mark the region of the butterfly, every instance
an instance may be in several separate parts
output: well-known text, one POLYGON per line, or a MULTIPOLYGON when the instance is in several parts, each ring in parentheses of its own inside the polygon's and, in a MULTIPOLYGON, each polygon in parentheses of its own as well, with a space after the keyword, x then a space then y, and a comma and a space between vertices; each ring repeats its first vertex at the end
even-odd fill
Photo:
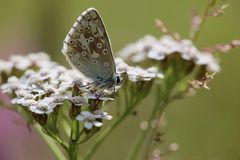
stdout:
POLYGON ((120 75, 116 73, 116 68, 110 41, 107 34, 104 24, 99 14, 95 8, 89 8, 80 15, 75 22, 64 40, 63 47, 62 51, 71 66, 79 71, 87 77, 92 80, 94 85, 98 88, 104 88, 108 89, 122 83, 122 79, 120 75))

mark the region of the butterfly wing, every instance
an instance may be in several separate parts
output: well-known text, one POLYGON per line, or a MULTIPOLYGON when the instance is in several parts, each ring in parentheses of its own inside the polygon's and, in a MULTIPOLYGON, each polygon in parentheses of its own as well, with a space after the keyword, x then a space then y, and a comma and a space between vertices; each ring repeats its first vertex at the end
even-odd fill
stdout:
POLYGON ((116 72, 115 64, 112 53, 111 45, 105 28, 102 20, 100 16, 97 11, 93 8, 89 8, 88 10, 83 12, 78 18, 64 40, 64 43, 62 51, 65 55, 67 60, 69 61, 72 66, 81 72, 86 76, 94 80, 105 80, 113 77, 116 72))

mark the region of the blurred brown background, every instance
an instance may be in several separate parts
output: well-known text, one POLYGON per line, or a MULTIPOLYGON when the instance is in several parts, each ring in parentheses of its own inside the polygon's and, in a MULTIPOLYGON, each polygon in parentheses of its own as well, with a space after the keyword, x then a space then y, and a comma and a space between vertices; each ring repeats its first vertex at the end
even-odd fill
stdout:
MULTIPOLYGON (((67 65, 64 57, 61 53, 62 42, 66 34, 80 13, 90 7, 95 7, 100 13, 103 18, 113 45, 113 50, 116 52, 128 43, 136 40, 146 34, 151 34, 157 36, 161 35, 155 27, 154 20, 157 17, 161 18, 171 30, 179 32, 184 37, 188 37, 190 12, 194 6, 201 14, 208 0, 154 0, 150 1, 128 0, 115 1, 99 0, 34 0, 10 0, 0 2, 0 58, 4 59, 8 57, 12 54, 26 54, 30 52, 43 51, 49 53, 53 60, 57 61, 62 64, 67 65)), ((240 93, 240 75, 239 68, 240 50, 237 49, 229 53, 221 55, 221 63, 222 69, 221 73, 216 75, 214 80, 210 85, 211 91, 200 91, 196 96, 181 101, 177 101, 170 105, 166 111, 167 125, 164 130, 165 135, 163 137, 166 144, 176 142, 180 144, 180 149, 166 158, 170 160, 177 160, 181 159, 188 160, 240 160, 240 93)), ((24 125, 24 121, 19 123, 19 116, 6 110, 0 109, 0 160, 27 160, 54 159, 50 151, 35 133, 29 133, 24 125), (18 123, 14 123, 17 119, 18 123)), ((129 117, 109 138, 102 146, 94 157, 93 160, 106 159, 123 160, 130 146, 135 139, 139 130, 139 122, 147 117, 149 109, 146 100, 139 109, 137 117, 129 117)), ((240 39, 240 0, 228 0, 230 6, 222 17, 218 18, 211 18, 206 24, 197 44, 200 47, 227 42, 233 39, 240 39)), ((88 148, 83 146, 80 151, 83 152, 88 148)), ((89 146, 95 141, 93 140, 86 145, 89 146)))

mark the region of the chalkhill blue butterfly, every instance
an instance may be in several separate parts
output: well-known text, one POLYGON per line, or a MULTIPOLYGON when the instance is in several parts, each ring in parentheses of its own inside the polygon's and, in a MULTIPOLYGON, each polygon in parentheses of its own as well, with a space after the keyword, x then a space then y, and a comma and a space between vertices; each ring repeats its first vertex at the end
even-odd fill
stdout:
POLYGON ((114 87, 122 82, 121 76, 116 73, 116 68, 114 60, 110 41, 108 37, 107 33, 102 20, 98 12, 93 8, 89 8, 80 15, 75 22, 64 40, 62 52, 63 52, 67 60, 73 68, 75 68, 87 77, 92 80, 94 85, 99 89, 108 89, 114 87))

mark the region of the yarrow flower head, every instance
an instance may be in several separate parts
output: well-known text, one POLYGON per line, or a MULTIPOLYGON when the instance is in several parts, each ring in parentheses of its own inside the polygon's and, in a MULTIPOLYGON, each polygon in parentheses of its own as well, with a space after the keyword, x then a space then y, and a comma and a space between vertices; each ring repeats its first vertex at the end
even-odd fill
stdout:
POLYGON ((138 66, 134 67, 129 65, 123 61, 124 60, 120 58, 116 58, 115 61, 116 65, 117 73, 121 74, 125 74, 127 75, 129 80, 133 82, 144 81, 149 81, 155 78, 159 78, 162 79, 164 77, 162 73, 158 71, 156 67, 150 67, 146 69, 141 68, 143 67, 138 66))
POLYGON ((194 46, 194 45, 191 40, 187 39, 177 40, 175 39, 171 36, 164 36, 159 39, 159 40, 152 36, 148 35, 134 43, 129 45, 118 53, 125 59, 128 59, 133 62, 142 62, 148 59, 152 60, 161 61, 166 59, 172 54, 179 54, 182 59, 184 60, 193 62, 196 65, 202 66, 206 66, 207 70, 211 72, 218 72, 220 69, 218 62, 211 53, 207 52, 202 52, 194 46), (139 56, 139 55, 144 58, 139 59, 134 58, 138 56, 139 56))
POLYGON ((142 67, 138 66, 132 66, 125 63, 123 59, 119 58, 117 58, 115 59, 116 69, 118 74, 123 76, 126 82, 125 81, 125 85, 124 89, 128 92, 134 97, 139 97, 137 98, 142 99, 146 96, 147 96, 151 89, 155 81, 160 81, 164 76, 155 66, 146 68, 146 69, 142 67))
POLYGON ((53 66, 57 63, 50 61, 50 57, 46 53, 42 52, 37 52, 39 53, 31 53, 25 56, 21 55, 12 55, 9 59, 8 61, 1 60, 0 71, 10 71, 14 68, 18 69, 19 70, 25 70, 27 69, 36 67, 41 68, 48 68, 53 66))
POLYGON ((123 59, 129 59, 133 62, 139 62, 143 61, 147 58, 147 54, 154 44, 158 42, 158 40, 154 37, 150 35, 146 35, 146 36, 140 39, 136 42, 131 44, 129 44, 118 53, 123 59))
POLYGON ((98 92, 94 90, 91 90, 91 84, 80 74, 76 71, 72 69, 68 69, 56 63, 51 61, 47 55, 43 53, 39 53, 35 54, 31 54, 25 57, 21 56, 13 56, 7 61, 3 62, 8 65, 1 67, 1 71, 8 71, 9 76, 6 82, 1 85, 1 92, 6 92, 13 95, 12 103, 20 105, 23 109, 33 114, 36 121, 42 124, 46 124, 46 115, 49 115, 55 111, 57 106, 63 106, 65 101, 72 104, 71 108, 69 112, 69 116, 74 119, 78 114, 86 117, 89 111, 88 119, 89 121, 86 120, 86 127, 90 127, 88 122, 92 119, 92 124, 99 127, 103 124, 99 119, 111 119, 109 115, 104 112, 100 111, 103 103, 101 102, 106 101, 113 100, 113 98, 109 97, 106 91, 98 92), (14 68, 23 71, 22 74, 15 75, 11 73, 14 68), (81 107, 85 107, 86 111, 81 112, 81 107), (93 105, 97 106, 94 110, 93 105), (93 115, 93 118, 89 115, 93 115))
POLYGON ((31 53, 25 56, 21 55, 14 55, 10 56, 9 60, 0 60, 0 67, 1 79, 0 83, 5 83, 5 79, 7 79, 6 77, 10 76, 11 75, 18 75, 25 71, 30 69, 35 70, 37 70, 41 68, 45 68, 48 69, 53 67, 57 65, 57 63, 50 61, 50 57, 46 53, 42 52, 37 52, 39 53, 31 53))
POLYGON ((63 100, 67 99, 68 96, 71 92, 70 88, 72 81, 68 78, 74 76, 71 70, 68 70, 61 66, 54 66, 56 67, 49 69, 51 70, 41 69, 36 72, 32 70, 27 71, 19 78, 14 76, 8 79, 7 83, 2 85, 1 88, 4 92, 15 93, 17 97, 12 102, 23 106, 28 107, 29 110, 38 114, 48 113, 52 112, 54 107, 58 105, 63 103, 63 100), (25 103, 30 101, 33 103, 25 103))
POLYGON ((56 103, 54 98, 52 97, 46 97, 40 100, 36 103, 29 106, 28 106, 30 111, 31 111, 38 114, 47 114, 53 112, 54 108, 58 105, 59 105, 63 104, 59 102, 57 103, 56 103))

